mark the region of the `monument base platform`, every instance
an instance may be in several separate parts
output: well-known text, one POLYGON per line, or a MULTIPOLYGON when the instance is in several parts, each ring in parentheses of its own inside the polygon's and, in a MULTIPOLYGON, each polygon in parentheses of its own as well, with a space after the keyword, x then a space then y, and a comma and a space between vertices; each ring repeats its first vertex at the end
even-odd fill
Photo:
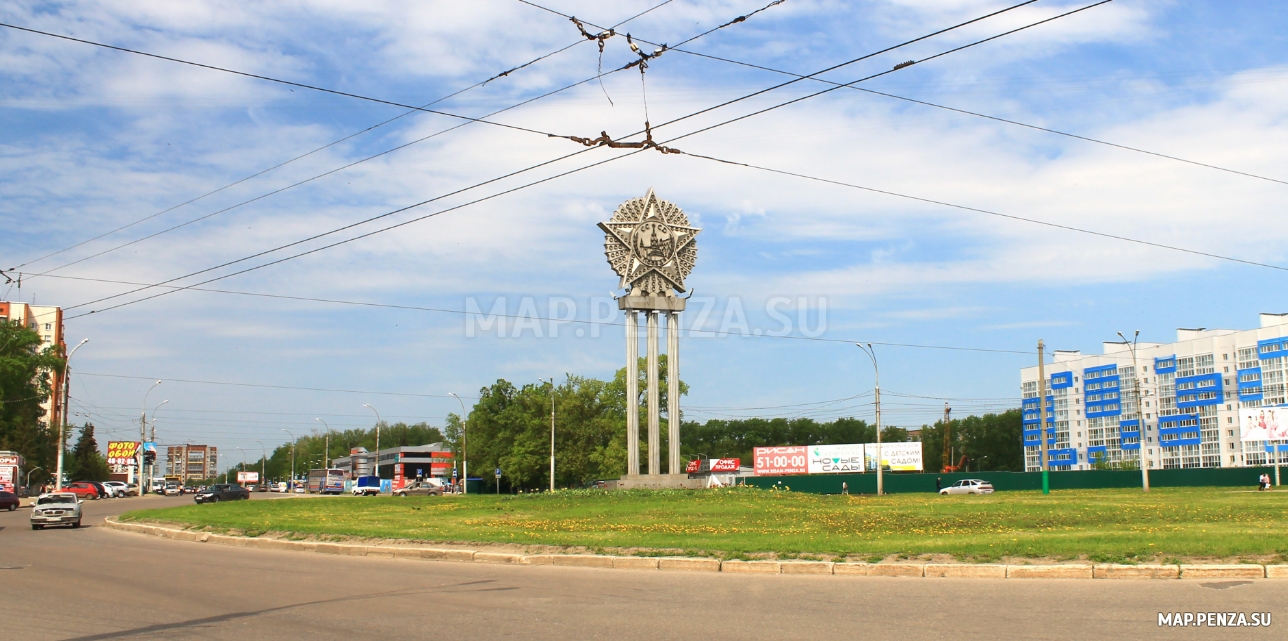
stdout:
POLYGON ((703 489, 706 483, 706 478, 689 478, 687 474, 661 474, 659 475, 626 475, 615 481, 608 481, 608 489, 703 489))

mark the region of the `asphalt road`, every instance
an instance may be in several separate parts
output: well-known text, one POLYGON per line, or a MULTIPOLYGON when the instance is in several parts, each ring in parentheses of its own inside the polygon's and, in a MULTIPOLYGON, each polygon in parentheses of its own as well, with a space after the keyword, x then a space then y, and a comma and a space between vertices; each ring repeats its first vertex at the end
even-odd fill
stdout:
POLYGON ((978 580, 743 575, 470 564, 320 555, 175 542, 102 528, 102 517, 131 509, 188 503, 191 497, 88 501, 84 528, 31 531, 26 509, 0 514, 0 626, 5 639, 345 639, 551 639, 675 640, 736 639, 953 639, 1283 639, 1288 628, 1288 581, 1240 581, 978 580), (1159 628, 1159 611, 1272 611, 1271 628, 1159 628))

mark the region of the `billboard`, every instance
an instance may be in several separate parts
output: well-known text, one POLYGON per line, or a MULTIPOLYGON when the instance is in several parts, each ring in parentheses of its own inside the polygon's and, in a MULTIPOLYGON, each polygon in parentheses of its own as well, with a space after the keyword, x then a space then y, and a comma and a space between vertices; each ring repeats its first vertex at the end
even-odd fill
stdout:
MULTIPOLYGON (((893 471, 923 471, 922 442, 896 442, 894 443, 883 443, 880 447, 880 456, 882 460, 882 465, 893 471)), ((878 452, 878 446, 874 443, 867 443, 865 447, 868 470, 875 471, 878 452)))
POLYGON ((16 477, 18 469, 15 465, 0 465, 0 491, 16 493, 16 477))
POLYGON ((690 474, 713 473, 721 473, 738 472, 740 465, 740 459, 736 458, 722 458, 718 459, 697 459, 689 461, 686 467, 686 473, 690 474))
POLYGON ((239 471, 237 474, 237 483, 257 483, 259 480, 259 473, 252 471, 239 471))
POLYGON ((780 446, 776 447, 754 447, 754 474, 758 476, 763 475, 779 475, 804 474, 808 473, 807 462, 807 446, 780 446))
POLYGON ((833 445, 816 445, 807 447, 807 468, 809 474, 832 473, 863 473, 865 464, 865 444, 835 444, 833 445))
POLYGON ((1258 441, 1288 439, 1288 406, 1272 406, 1256 408, 1240 408, 1240 433, 1241 441, 1258 441))
POLYGON ((133 465, 139 448, 139 442, 131 441, 111 441, 108 443, 107 464, 117 466, 126 466, 133 465))

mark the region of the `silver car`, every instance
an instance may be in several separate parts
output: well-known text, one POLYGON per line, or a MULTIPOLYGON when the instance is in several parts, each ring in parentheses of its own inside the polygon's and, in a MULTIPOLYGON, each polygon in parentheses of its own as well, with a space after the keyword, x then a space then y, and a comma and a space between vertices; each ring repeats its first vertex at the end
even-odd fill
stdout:
POLYGON ((954 484, 939 491, 940 495, 961 494, 990 494, 994 492, 994 488, 989 482, 979 479, 963 479, 954 484))
POLYGON ((67 492, 58 492, 39 496, 33 507, 30 522, 33 530, 41 530, 47 525, 69 525, 73 528, 80 528, 82 518, 81 502, 75 494, 67 492))

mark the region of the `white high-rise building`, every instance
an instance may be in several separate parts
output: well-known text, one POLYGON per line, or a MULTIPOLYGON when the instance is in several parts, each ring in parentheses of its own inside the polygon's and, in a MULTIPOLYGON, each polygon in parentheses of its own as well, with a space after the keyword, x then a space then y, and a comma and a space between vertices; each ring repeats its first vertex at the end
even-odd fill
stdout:
MULTIPOLYGON (((1047 414, 1045 421, 1049 467, 1053 470, 1091 469, 1098 461, 1115 468, 1138 461, 1143 420, 1145 457, 1151 469, 1214 467, 1239 467, 1270 464, 1277 453, 1281 464, 1288 464, 1288 448, 1277 446, 1285 441, 1240 441, 1240 409, 1285 405, 1285 361, 1288 356, 1288 314, 1260 314, 1260 328, 1250 330, 1178 329, 1176 343, 1138 343, 1134 370, 1130 343, 1105 342, 1102 355, 1087 355, 1077 351, 1054 351, 1053 363, 1047 364, 1047 414), (1136 407, 1136 385, 1140 386, 1141 407, 1136 407)), ((1021 370, 1025 471, 1040 471, 1038 369, 1036 365, 1021 370)))

